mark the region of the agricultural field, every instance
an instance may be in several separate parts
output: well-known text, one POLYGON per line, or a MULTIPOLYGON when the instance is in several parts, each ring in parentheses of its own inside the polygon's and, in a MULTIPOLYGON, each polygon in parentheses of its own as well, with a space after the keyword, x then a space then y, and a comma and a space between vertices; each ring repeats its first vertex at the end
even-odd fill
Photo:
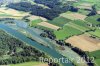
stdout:
POLYGON ((83 33, 81 31, 69 26, 66 26, 66 24, 63 28, 57 31, 54 31, 55 36, 56 34, 57 39, 64 39, 70 37, 74 35, 77 35, 83 33))
MULTIPOLYGON (((98 66, 100 65, 100 57, 99 59, 95 59, 95 65, 98 66)), ((100 53, 100 52, 99 51, 99 53, 100 53)))
POLYGON ((100 50, 96 50, 98 51, 94 51, 86 54, 89 55, 90 57, 94 57, 95 66, 99 66, 100 64, 100 50))
POLYGON ((79 8, 78 13, 85 15, 87 15, 91 12, 90 11, 82 9, 80 9, 79 8))
POLYGON ((52 20, 47 21, 52 24, 57 26, 62 27, 67 23, 71 21, 72 20, 62 17, 59 17, 55 18, 52 20))
POLYGON ((42 20, 41 19, 38 19, 30 21, 30 25, 31 27, 34 26, 39 25, 37 24, 42 22, 42 20))
POLYGON ((78 13, 71 12, 67 12, 60 15, 60 16, 64 17, 68 19, 75 20, 83 20, 88 16, 78 13))
MULTIPOLYGON (((68 39, 64 41, 73 45, 71 46, 77 47, 84 51, 89 51, 90 52, 98 50, 100 50, 100 45, 99 47, 100 41, 100 40, 92 38, 86 35, 78 35, 80 36, 75 36, 68 38, 70 39, 68 39), (81 42, 81 43, 80 44, 80 42, 81 42)), ((98 56, 98 55, 97 54, 97 56, 98 56)))
POLYGON ((97 10, 100 10, 100 0, 81 0, 75 3, 74 3, 74 6, 78 7, 77 6, 80 6, 80 5, 82 6, 83 5, 83 8, 86 8, 87 7, 87 8, 95 4, 96 5, 96 8, 97 10), (86 4, 88 4, 86 5, 86 4), (84 5, 85 4, 85 5, 84 5), (88 6, 88 7, 87 6, 88 6))
POLYGON ((24 62, 26 63, 14 64, 9 65, 11 66, 48 66, 48 64, 39 62, 24 62))
POLYGON ((85 20, 90 23, 94 24, 95 25, 100 24, 100 21, 97 20, 100 18, 100 15, 95 15, 93 16, 87 17, 85 20))
POLYGON ((92 9, 92 5, 94 4, 86 3, 82 2, 84 3, 82 3, 75 7, 82 9, 87 9, 91 10, 92 9))
POLYGON ((27 13, 23 13, 13 9, 7 8, 0 8, 0 12, 1 12, 15 16, 24 16, 29 14, 27 13))
POLYGON ((5 8, 0 8, 0 18, 10 18, 21 19, 25 16, 29 15, 29 14, 21 11, 13 10, 15 9, 5 8))
POLYGON ((57 30, 61 28, 57 26, 49 23, 47 22, 40 22, 42 23, 38 23, 38 25, 49 28, 55 30, 57 30))
POLYGON ((39 16, 31 15, 26 19, 29 19, 31 21, 35 20, 40 19, 39 16))
POLYGON ((100 37, 100 29, 98 29, 93 32, 88 32, 92 35, 98 37, 100 37))
POLYGON ((0 17, 3 16, 12 16, 9 14, 5 14, 7 13, 0 12, 0 17))
POLYGON ((73 21, 68 23, 65 25, 71 26, 83 32, 84 32, 91 29, 92 28, 88 27, 86 22, 81 20, 75 20, 73 21))
MULTIPOLYGON (((46 63, 42 63, 38 61, 39 57, 45 57, 48 55, 52 56, 54 55, 55 58, 60 56, 61 54, 61 57, 67 57, 70 61, 72 57, 78 56, 82 58, 84 54, 87 57, 94 57, 95 65, 98 66, 100 65, 100 0, 57 0, 22 0, 19 2, 13 3, 7 4, 9 3, 6 4, 7 6, 0 6, 0 21, 6 23, 1 24, 1 29, 5 30, 9 32, 11 29, 9 28, 11 28, 19 33, 18 34, 11 32, 11 36, 7 34, 3 34, 1 30, 0 32, 1 36, 0 37, 1 41, 0 42, 1 46, 0 51, 1 56, 0 57, 1 60, 5 60, 3 61, 5 62, 0 61, 0 65, 1 63, 3 64, 7 62, 9 66, 50 66, 46 63), (5 22, 3 18, 13 18, 19 22, 22 23, 20 26, 15 25, 15 22, 13 25, 12 21, 8 20, 10 22, 5 22), (48 54, 50 53, 49 51, 54 51, 55 54, 48 54), (23 24, 24 25, 27 24, 27 28, 23 28, 23 24), (48 45, 40 45, 40 44, 44 44, 42 43, 50 44, 50 46, 48 45), (9 30, 9 31, 5 28, 2 28, 3 25, 3 27, 7 26, 9 30), (17 35, 19 39, 22 39, 22 41, 16 39, 16 37, 17 35), (70 48, 70 53, 67 53, 67 49, 69 50, 70 48), (32 44, 32 46, 28 45, 27 46, 28 42, 30 42, 29 44, 32 44), (32 42, 33 41, 39 44, 37 44, 33 43, 32 42), (31 34, 32 35, 31 37, 27 34, 31 34), (40 49, 41 50, 36 50, 35 47, 38 49, 40 49), (42 39, 40 40, 36 40, 38 39, 37 38, 42 39), (46 51, 45 50, 45 49, 50 49, 46 51), (15 38, 13 37, 12 36, 15 35, 15 38), (41 40, 42 40, 45 42, 41 42, 41 40), (19 35, 22 35, 22 37, 20 36, 19 35), (26 61, 31 60, 28 62, 26 61), (36 34, 37 32, 38 34, 38 35, 36 34), (25 35, 25 36, 23 35, 24 33, 25 35), (66 46, 63 45, 67 44, 66 45, 66 46), (34 47, 34 48, 32 47, 33 45, 34 47), (43 51, 45 52, 40 52, 43 51), (10 62, 7 61, 12 61, 10 62), (97 14, 96 12, 97 10, 97 14), (2 38, 3 36, 3 40, 2 38), (74 46, 74 50, 73 48, 74 46)), ((76 62, 77 58, 76 60, 70 62, 75 65, 70 65, 72 66, 88 66, 87 63, 83 63, 86 65, 82 65, 80 62, 80 65, 77 64, 76 62)), ((60 66, 65 66, 68 64, 63 65, 63 64, 60 66)), ((53 64, 56 66, 59 66, 57 65, 53 64)))

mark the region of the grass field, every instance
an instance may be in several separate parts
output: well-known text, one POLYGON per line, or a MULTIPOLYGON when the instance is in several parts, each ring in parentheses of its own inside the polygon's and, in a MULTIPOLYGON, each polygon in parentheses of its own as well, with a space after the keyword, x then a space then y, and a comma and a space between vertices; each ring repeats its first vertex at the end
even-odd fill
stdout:
POLYGON ((98 50, 96 51, 91 52, 90 51, 89 56, 92 56, 96 58, 94 59, 100 59, 100 50, 98 50))
POLYGON ((91 16, 86 18, 85 20, 88 22, 89 22, 93 24, 97 24, 95 25, 100 24, 100 22, 96 20, 99 18, 100 18, 100 15, 94 15, 96 16, 91 16))
POLYGON ((99 66, 100 64, 100 59, 96 59, 95 62, 96 66, 99 66))
POLYGON ((88 3, 92 5, 96 4, 94 5, 96 5, 96 9, 99 10, 100 10, 100 0, 81 0, 79 1, 75 3, 74 2, 74 6, 79 6, 79 5, 84 3, 88 3))
POLYGON ((87 31, 85 30, 90 30, 90 28, 88 27, 86 22, 81 20, 75 20, 69 23, 68 24, 68 25, 73 27, 83 32, 87 31))
POLYGON ((30 22, 30 26, 34 26, 43 21, 40 19, 35 19, 37 20, 33 20, 30 22))
MULTIPOLYGON (((40 64, 44 64, 45 63, 37 62, 24 62, 26 63, 14 64, 9 65, 12 66, 40 66, 38 65, 43 66, 40 64)), ((46 64, 45 66, 47 66, 46 64)))
POLYGON ((100 37, 100 29, 96 29, 96 31, 94 32, 88 32, 91 34, 95 36, 100 37))
POLYGON ((58 17, 52 20, 49 20, 48 22, 54 25, 61 27, 65 26, 63 25, 65 24, 71 21, 72 20, 62 17, 58 17))
POLYGON ((91 52, 87 54, 91 57, 94 57, 94 59, 96 66, 99 66, 100 64, 100 50, 96 50, 98 51, 91 52))
POLYGON ((99 10, 100 10, 100 0, 84 0, 82 1, 87 2, 91 4, 95 4, 96 5, 96 9, 99 10))
POLYGON ((83 33, 81 31, 69 26, 67 26, 65 25, 62 29, 58 31, 54 31, 55 36, 56 34, 57 39, 64 39, 74 35, 77 35, 83 33))
POLYGON ((85 21, 79 20, 74 20, 73 23, 79 25, 83 27, 87 27, 87 25, 85 21))
POLYGON ((80 9, 79 8, 78 13, 84 14, 82 15, 87 15, 91 12, 83 9, 80 9))

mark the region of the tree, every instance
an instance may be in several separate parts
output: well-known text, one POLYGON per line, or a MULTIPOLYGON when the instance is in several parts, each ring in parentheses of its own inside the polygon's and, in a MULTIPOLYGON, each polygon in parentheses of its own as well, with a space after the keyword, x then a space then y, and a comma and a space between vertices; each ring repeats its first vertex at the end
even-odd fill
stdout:
POLYGON ((100 18, 99 18, 96 20, 100 22, 100 18))
POLYGON ((97 6, 93 5, 92 8, 91 12, 86 16, 92 16, 97 14, 96 7, 97 6))

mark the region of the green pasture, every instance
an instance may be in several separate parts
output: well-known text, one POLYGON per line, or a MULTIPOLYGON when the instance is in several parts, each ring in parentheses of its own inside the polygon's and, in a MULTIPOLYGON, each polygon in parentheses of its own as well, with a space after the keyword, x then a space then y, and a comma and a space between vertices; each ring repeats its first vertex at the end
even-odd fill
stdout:
POLYGON ((54 31, 55 36, 56 34, 57 39, 64 39, 70 37, 74 35, 77 35, 83 33, 81 31, 69 26, 67 26, 65 25, 62 29, 58 31, 54 31))
POLYGON ((52 24, 57 26, 62 27, 67 23, 71 21, 72 20, 62 17, 59 17, 55 18, 52 20, 47 21, 52 24))
POLYGON ((100 29, 97 29, 93 32, 88 32, 91 34, 95 36, 100 37, 100 29))
POLYGON ((12 66, 32 66, 42 64, 41 62, 25 62, 25 63, 13 64, 9 65, 12 66))
POLYGON ((43 21, 40 19, 35 19, 37 20, 33 20, 30 22, 30 26, 34 26, 43 21))
POLYGON ((100 15, 95 15, 93 16, 88 17, 85 19, 88 23, 89 22, 96 25, 99 24, 100 24, 100 22, 96 20, 99 18, 100 18, 100 15))

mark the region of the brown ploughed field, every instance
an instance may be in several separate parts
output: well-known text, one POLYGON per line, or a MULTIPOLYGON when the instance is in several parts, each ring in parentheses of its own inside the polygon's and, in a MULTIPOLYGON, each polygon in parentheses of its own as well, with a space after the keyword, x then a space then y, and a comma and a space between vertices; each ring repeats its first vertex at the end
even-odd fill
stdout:
POLYGON ((88 51, 91 52, 96 50, 100 50, 100 40, 92 38, 88 36, 84 35, 79 35, 81 36, 74 36, 64 41, 71 44, 72 46, 77 47, 84 51, 88 51))

